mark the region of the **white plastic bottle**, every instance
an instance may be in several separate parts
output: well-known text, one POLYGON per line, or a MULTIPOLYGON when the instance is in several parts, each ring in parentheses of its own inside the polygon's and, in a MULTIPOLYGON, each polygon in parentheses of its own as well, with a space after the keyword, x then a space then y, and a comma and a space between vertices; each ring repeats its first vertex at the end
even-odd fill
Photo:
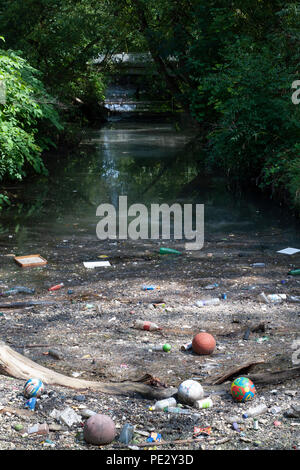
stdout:
POLYGON ((268 409, 266 405, 265 404, 261 404, 256 407, 251 408, 242 415, 245 419, 250 417, 254 417, 265 413, 268 409))
POLYGON ((196 306, 201 307, 207 306, 210 305, 216 305, 220 303, 220 299, 218 298, 214 298, 210 299, 206 299, 200 300, 196 302, 196 306))
POLYGON ((169 407, 176 407, 177 403, 175 398, 172 397, 158 401, 151 407, 149 407, 149 410, 156 411, 162 411, 164 408, 169 407))

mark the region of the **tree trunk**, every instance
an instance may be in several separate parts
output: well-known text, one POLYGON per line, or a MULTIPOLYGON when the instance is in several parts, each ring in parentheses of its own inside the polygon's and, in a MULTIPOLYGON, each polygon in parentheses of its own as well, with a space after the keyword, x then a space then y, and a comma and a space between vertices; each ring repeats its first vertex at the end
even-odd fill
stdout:
POLYGON ((110 383, 96 382, 69 377, 42 366, 34 362, 13 350, 3 342, 0 341, 0 374, 4 374, 19 379, 27 380, 30 378, 38 378, 46 384, 62 386, 80 390, 88 389, 102 393, 120 395, 133 395, 138 393, 145 397, 158 399, 172 396, 177 392, 177 388, 165 388, 153 387, 142 383, 132 382, 110 383))

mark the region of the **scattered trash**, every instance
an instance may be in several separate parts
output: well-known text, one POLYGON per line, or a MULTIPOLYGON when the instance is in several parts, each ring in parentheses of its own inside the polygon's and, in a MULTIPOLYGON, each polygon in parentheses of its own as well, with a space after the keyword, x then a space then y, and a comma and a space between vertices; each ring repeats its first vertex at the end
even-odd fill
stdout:
POLYGON ((241 431, 239 427, 237 422, 233 422, 232 425, 233 429, 238 432, 242 432, 241 431))
POLYGON ((266 303, 275 303, 275 304, 283 302, 284 299, 285 301, 287 297, 286 294, 273 294, 265 295, 263 291, 262 293, 258 295, 257 299, 261 302, 266 303))
POLYGON ((136 320, 133 325, 134 328, 139 329, 150 331, 161 330, 161 327, 160 327, 155 323, 149 321, 137 320, 136 320))
POLYGON ((203 435, 207 435, 207 436, 211 435, 212 429, 209 425, 209 427, 202 427, 194 426, 193 436, 203 435))
POLYGON ((126 444, 126 445, 130 443, 132 441, 133 437, 134 430, 134 426, 128 423, 126 423, 123 427, 120 434, 119 439, 120 442, 126 444))
POLYGON ((149 350, 152 351, 159 351, 170 352, 171 350, 171 345, 167 343, 164 343, 166 344, 160 345, 151 346, 149 350))
POLYGON ((30 411, 34 411, 36 406, 37 400, 35 397, 33 397, 26 401, 26 402, 24 406, 26 408, 32 410, 30 411))
POLYGON ((9 296, 16 295, 20 293, 25 294, 33 294, 35 293, 35 289, 31 289, 26 287, 21 286, 17 286, 1 293, 0 294, 2 296, 9 296))
POLYGON ((189 343, 182 345, 180 348, 181 351, 185 351, 193 349, 192 348, 192 343, 189 343))
POLYGON ((252 417, 253 417, 266 413, 268 410, 267 406, 265 404, 261 404, 257 406, 249 409, 242 415, 244 419, 246 419, 252 417))
POLYGON ((257 337, 256 342, 261 344, 262 343, 266 341, 269 341, 269 337, 267 336, 262 336, 264 337, 258 338, 257 337))
POLYGON ((204 289, 208 290, 212 290, 216 288, 217 286, 218 288, 218 284, 216 283, 212 284, 211 284, 204 287, 204 289))
POLYGON ((23 268, 30 267, 36 267, 43 266, 47 264, 47 261, 38 254, 34 255, 31 255, 14 257, 15 262, 20 266, 23 268))
POLYGON ((80 410, 80 413, 82 417, 87 418, 88 418, 98 413, 95 412, 95 411, 87 409, 88 408, 83 408, 85 409, 80 410))
POLYGON ((227 300, 227 294, 226 293, 222 293, 221 296, 222 300, 227 300))
POLYGON ((83 262, 85 268, 89 269, 93 269, 97 267, 110 267, 111 265, 112 264, 108 261, 97 261, 93 262, 83 262))
POLYGON ((15 430, 19 432, 23 430, 24 428, 25 427, 21 424, 15 424, 13 427, 15 430))
POLYGON ((300 302, 300 296, 290 296, 288 299, 289 302, 296 303, 300 302))
POLYGON ((143 287, 142 285, 142 290, 146 291, 149 290, 153 290, 160 289, 160 287, 159 286, 149 285, 144 285, 143 287))
POLYGON ((156 402, 153 406, 149 407, 149 410, 154 411, 161 411, 165 409, 163 408, 170 407, 175 407, 177 404, 176 399, 172 397, 162 400, 156 402))
POLYGON ((216 305, 220 304, 220 299, 218 298, 214 298, 210 299, 205 299, 196 301, 196 306, 201 307, 212 305, 216 305))
POLYGON ((166 407, 162 410, 165 412, 173 414, 182 414, 192 416, 196 418, 199 418, 201 415, 197 413, 195 413, 189 410, 178 407, 166 407))
POLYGON ((254 263, 249 266, 253 267, 265 267, 265 263, 254 263))
POLYGON ((283 249, 279 251, 276 252, 278 253, 290 255, 292 255, 296 253, 300 252, 300 249, 297 249, 289 247, 284 249, 283 249))
POLYGON ((81 423, 81 418, 72 408, 68 407, 62 411, 57 413, 56 415, 56 419, 61 422, 65 424, 69 427, 72 427, 74 423, 75 424, 81 423))
POLYGON ((161 436, 162 438, 161 434, 153 432, 152 431, 149 437, 148 437, 146 441, 149 442, 161 442, 161 436))
POLYGON ((254 430, 258 430, 259 428, 259 424, 257 419, 255 417, 253 420, 253 428, 254 430))
POLYGON ((289 271, 288 275, 296 276, 300 275, 300 269, 297 269, 289 271))
POLYGON ((181 252, 175 249, 161 247, 159 251, 160 254, 182 254, 181 252))
POLYGON ((213 402, 211 398, 204 398, 206 399, 196 400, 194 403, 194 407, 200 409, 204 409, 213 407, 213 402))
POLYGON ((27 430, 27 432, 30 436, 30 434, 47 435, 49 432, 49 428, 47 423, 46 422, 42 424, 36 424, 32 426, 30 426, 27 430))
POLYGON ((55 291, 61 289, 64 285, 64 283, 60 283, 60 284, 53 286, 49 288, 48 287, 48 291, 55 291))

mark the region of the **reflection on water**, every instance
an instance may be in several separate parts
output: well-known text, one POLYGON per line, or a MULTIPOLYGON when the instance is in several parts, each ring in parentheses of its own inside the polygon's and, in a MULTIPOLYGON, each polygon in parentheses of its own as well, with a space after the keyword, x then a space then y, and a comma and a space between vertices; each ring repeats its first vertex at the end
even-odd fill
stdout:
POLYGON ((258 230, 277 226, 281 228, 287 223, 292 239, 297 239, 296 231, 289 220, 283 219, 278 209, 274 209, 269 201, 256 201, 252 198, 237 199, 227 191, 222 179, 202 177, 198 175, 200 166, 199 161, 200 155, 186 150, 186 145, 193 136, 191 131, 177 131, 172 121, 157 120, 151 121, 121 120, 117 122, 110 122, 101 129, 88 131, 76 152, 72 151, 68 155, 59 153, 48 162, 49 176, 37 177, 30 181, 26 181, 11 192, 18 196, 11 208, 2 212, 0 220, 0 247, 6 246, 10 236, 14 236, 14 246, 22 251, 34 241, 41 245, 45 239, 50 240, 58 237, 62 240, 75 233, 79 237, 83 234, 96 238, 96 209, 99 204, 106 203, 117 205, 119 195, 128 195, 128 205, 135 203, 142 203, 149 207, 153 203, 194 203, 205 204, 205 233, 258 230))

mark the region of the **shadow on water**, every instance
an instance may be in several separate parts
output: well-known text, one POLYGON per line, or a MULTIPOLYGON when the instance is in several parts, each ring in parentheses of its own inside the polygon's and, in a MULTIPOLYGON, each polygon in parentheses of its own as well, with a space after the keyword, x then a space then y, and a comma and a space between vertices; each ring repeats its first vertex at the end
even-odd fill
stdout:
POLYGON ((141 202, 150 208, 151 203, 196 203, 205 205, 205 232, 210 233, 266 230, 270 227, 285 231, 291 242, 297 243, 297 228, 291 217, 271 202, 252 195, 239 198, 227 191, 225 181, 219 177, 199 176, 201 154, 194 151, 186 151, 186 145, 193 137, 193 129, 177 131, 174 120, 165 117, 153 119, 131 118, 111 121, 99 130, 87 130, 78 149, 67 154, 58 151, 47 163, 49 176, 35 177, 12 190, 16 197, 11 207, 1 213, 0 224, 0 246, 7 246, 9 241, 8 237, 13 237, 13 247, 22 252, 33 241, 42 246, 44 239, 54 243, 73 234, 92 237, 96 240, 96 209, 99 204, 108 203, 117 207, 119 195, 128 196, 128 205, 141 202))

